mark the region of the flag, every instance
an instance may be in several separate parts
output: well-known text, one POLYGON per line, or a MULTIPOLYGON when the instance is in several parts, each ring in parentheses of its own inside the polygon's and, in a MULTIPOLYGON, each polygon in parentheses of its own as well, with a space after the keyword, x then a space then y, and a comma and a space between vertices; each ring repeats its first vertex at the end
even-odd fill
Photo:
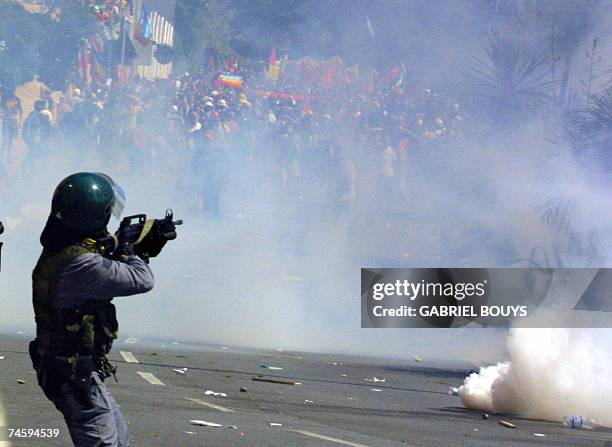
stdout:
POLYGON ((89 39, 89 44, 93 51, 97 53, 103 52, 103 48, 104 44, 102 39, 98 36, 94 36, 89 39))
POLYGON ((135 28, 134 33, 134 39, 139 42, 143 46, 147 46, 151 43, 150 39, 152 35, 152 29, 149 20, 148 14, 143 4, 141 11, 139 21, 135 28))
POLYGON ((339 68, 342 64, 342 60, 337 56, 336 56, 329 59, 324 65, 324 70, 323 75, 320 82, 323 87, 327 88, 331 88, 334 84, 336 80, 336 76, 339 68))
POLYGON ((217 80, 219 84, 235 88, 243 88, 243 81, 242 76, 235 74, 227 73, 223 73, 218 76, 217 80))
POLYGON ((268 65, 273 65, 278 64, 280 63, 275 47, 273 47, 270 54, 269 61, 268 65))
POLYGON ((98 58, 94 55, 91 59, 92 67, 91 71, 93 76, 97 81, 104 82, 106 81, 106 72, 103 66, 98 60, 98 58))
POLYGON ((267 80, 276 81, 279 79, 281 70, 280 64, 280 60, 278 58, 275 47, 273 47, 270 54, 268 68, 266 75, 267 80))
POLYGON ((390 84, 390 83, 398 81, 400 79, 402 72, 402 64, 399 64, 393 68, 383 77, 381 81, 384 83, 390 84))
POLYGON ((90 85, 92 81, 92 58, 91 51, 83 47, 79 52, 79 75, 84 86, 90 85))

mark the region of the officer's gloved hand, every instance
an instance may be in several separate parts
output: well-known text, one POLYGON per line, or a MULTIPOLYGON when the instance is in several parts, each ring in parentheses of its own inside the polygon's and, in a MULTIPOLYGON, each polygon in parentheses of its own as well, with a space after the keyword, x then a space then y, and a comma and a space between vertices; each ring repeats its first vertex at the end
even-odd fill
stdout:
POLYGON ((123 244, 125 245, 122 245, 116 249, 114 255, 116 259, 122 262, 127 262, 129 256, 135 255, 135 254, 133 246, 128 244, 123 244))

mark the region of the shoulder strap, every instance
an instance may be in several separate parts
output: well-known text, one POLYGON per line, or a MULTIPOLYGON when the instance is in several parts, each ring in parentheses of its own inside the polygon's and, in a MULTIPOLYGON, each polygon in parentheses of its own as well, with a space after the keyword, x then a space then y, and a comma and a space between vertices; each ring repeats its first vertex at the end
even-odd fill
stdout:
POLYGON ((44 251, 35 269, 35 275, 38 274, 43 279, 49 282, 49 286, 53 282, 62 270, 74 259, 84 254, 95 252, 90 245, 73 245, 75 246, 70 246, 55 254, 51 255, 44 251))

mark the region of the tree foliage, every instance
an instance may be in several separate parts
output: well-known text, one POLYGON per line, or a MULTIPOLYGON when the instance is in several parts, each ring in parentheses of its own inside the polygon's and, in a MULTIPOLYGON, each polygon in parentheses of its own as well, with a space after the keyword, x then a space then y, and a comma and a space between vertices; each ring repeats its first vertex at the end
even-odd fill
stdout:
POLYGON ((14 2, 6 0, 0 0, 0 8, 2 15, 0 22, 0 88, 5 92, 12 92, 17 85, 30 80, 38 71, 40 63, 40 40, 35 38, 44 32, 42 28, 34 16, 26 11, 22 6, 14 2))
POLYGON ((39 72, 39 78, 53 88, 60 89, 64 87, 66 81, 71 78, 78 64, 78 54, 82 39, 95 35, 96 19, 82 3, 71 0, 43 0, 43 4, 47 5, 47 12, 42 14, 36 14, 38 20, 44 31, 45 38, 40 41, 41 57, 41 68, 39 72))
POLYGON ((0 23, 0 42, 4 42, 0 50, 0 82, 4 91, 10 91, 20 84, 29 81, 35 76, 39 76, 40 80, 57 89, 64 87, 66 81, 76 69, 80 40, 93 34, 96 21, 82 4, 75 5, 73 0, 44 0, 42 13, 29 13, 18 3, 8 0, 0 0, 0 9, 2 16, 0 23))
POLYGON ((532 117, 533 113, 550 102, 552 90, 554 86, 548 70, 548 60, 546 54, 536 53, 532 49, 498 38, 492 38, 486 51, 486 59, 477 59, 471 71, 472 87, 474 101, 478 106, 491 114, 496 116, 499 121, 506 123, 514 121, 518 118, 522 119, 532 117))
POLYGON ((229 0, 177 0, 176 7, 176 46, 178 54, 183 57, 187 67, 193 68, 200 68, 206 64, 205 55, 208 50, 222 57, 226 57, 231 53, 232 23, 235 12, 229 0))

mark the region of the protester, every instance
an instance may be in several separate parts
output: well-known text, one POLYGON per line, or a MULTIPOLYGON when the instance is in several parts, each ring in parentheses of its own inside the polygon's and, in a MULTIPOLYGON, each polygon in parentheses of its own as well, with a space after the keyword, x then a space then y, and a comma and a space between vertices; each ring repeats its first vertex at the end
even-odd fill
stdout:
MULTIPOLYGON (((23 137, 29 149, 26 165, 37 159, 73 152, 79 158, 90 157, 112 165, 116 171, 136 172, 142 176, 155 176, 175 168, 175 187, 194 194, 206 216, 222 216, 231 204, 224 202, 224 196, 247 201, 268 186, 288 204, 306 204, 333 218, 343 215, 367 188, 356 186, 364 184, 377 185, 375 193, 396 203, 409 194, 411 158, 428 156, 444 140, 461 134, 463 123, 458 102, 431 90, 411 91, 404 81, 389 76, 370 76, 366 82, 359 83, 346 77, 337 82, 319 81, 303 76, 282 76, 274 82, 251 69, 241 69, 234 60, 231 72, 186 73, 167 80, 150 81, 135 77, 119 90, 106 83, 91 83, 80 88, 70 85, 54 107, 56 118, 49 109, 50 95, 38 101, 23 126, 23 137), (184 169, 191 170, 194 181, 186 182, 184 169)), ((3 158, 17 135, 20 110, 18 102, 8 99, 4 104, 3 158)))

